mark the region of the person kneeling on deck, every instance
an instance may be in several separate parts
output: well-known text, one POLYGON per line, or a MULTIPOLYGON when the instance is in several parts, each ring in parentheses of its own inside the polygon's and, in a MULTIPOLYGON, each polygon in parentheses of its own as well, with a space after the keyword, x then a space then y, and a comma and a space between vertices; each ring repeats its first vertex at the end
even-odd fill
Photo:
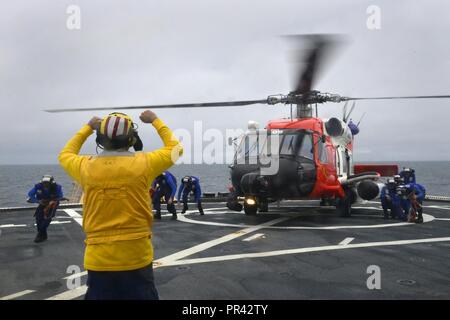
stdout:
POLYGON ((35 213, 36 224, 38 232, 34 241, 36 244, 47 240, 47 229, 53 218, 59 205, 59 201, 64 198, 63 194, 62 187, 56 183, 54 177, 46 174, 41 180, 41 182, 35 185, 29 192, 27 202, 32 203, 39 203, 35 213))
POLYGON ((200 215, 204 215, 201 200, 201 190, 199 180, 197 177, 191 176, 186 176, 182 178, 180 187, 178 192, 177 201, 179 205, 182 197, 183 207, 182 213, 185 213, 188 209, 188 195, 193 191, 195 198, 200 215))
POLYGON ((403 207, 408 216, 411 212, 411 208, 413 207, 413 217, 410 217, 410 222, 423 223, 423 212, 422 205, 425 198, 426 192, 425 187, 420 184, 416 183, 415 169, 410 168, 403 168, 399 175, 403 179, 405 184, 405 188, 409 191, 409 195, 407 200, 403 201, 403 207), (414 213, 417 213, 417 217, 414 217, 414 213))
POLYGON ((423 213, 422 204, 425 197, 426 192, 425 188, 421 185, 416 183, 410 183, 400 187, 400 191, 398 192, 401 196, 401 206, 405 216, 407 217, 407 222, 423 223, 423 213))
POLYGON ((167 209, 172 215, 172 220, 176 220, 177 216, 175 207, 174 203, 174 199, 176 192, 177 188, 176 183, 176 179, 169 171, 165 171, 155 179, 153 183, 151 188, 153 207, 156 211, 154 217, 157 219, 161 219, 161 199, 163 196, 167 205, 167 209))
POLYGON ((400 213, 401 209, 400 204, 400 199, 397 193, 397 184, 394 179, 388 179, 387 183, 382 189, 380 195, 381 204, 383 209, 385 219, 389 219, 389 214, 388 210, 390 210, 390 217, 393 219, 397 217, 400 213))
POLYGON ((94 117, 68 142, 59 155, 60 164, 70 176, 82 186, 84 192, 83 229, 86 234, 86 246, 84 258, 84 266, 88 273, 86 299, 158 299, 158 294, 154 283, 153 270, 153 249, 151 241, 152 234, 151 230, 153 218, 149 192, 152 181, 165 170, 172 166, 182 153, 182 147, 169 128, 149 109, 139 116, 143 123, 154 125, 165 146, 153 152, 130 152, 129 148, 136 144, 134 124, 129 116, 119 113, 113 113, 103 119, 94 117), (94 130, 98 131, 96 143, 105 150, 97 156, 82 156, 78 154, 84 143, 94 130))

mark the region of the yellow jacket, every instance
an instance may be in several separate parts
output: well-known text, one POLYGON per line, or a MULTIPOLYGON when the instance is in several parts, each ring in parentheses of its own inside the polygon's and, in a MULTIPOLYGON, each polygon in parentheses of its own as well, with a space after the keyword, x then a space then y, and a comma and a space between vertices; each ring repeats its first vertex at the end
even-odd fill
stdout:
POLYGON ((147 153, 140 152, 134 153, 126 152, 93 156, 82 156, 78 154, 84 142, 94 132, 87 124, 68 142, 59 155, 59 161, 61 165, 70 176, 82 186, 84 195, 83 214, 83 228, 86 234, 85 268, 89 270, 106 271, 135 270, 151 263, 153 259, 153 250, 150 239, 153 218, 151 210, 149 191, 152 181, 165 170, 172 166, 182 153, 182 147, 171 131, 159 118, 152 123, 163 141, 164 147, 155 151, 147 153))

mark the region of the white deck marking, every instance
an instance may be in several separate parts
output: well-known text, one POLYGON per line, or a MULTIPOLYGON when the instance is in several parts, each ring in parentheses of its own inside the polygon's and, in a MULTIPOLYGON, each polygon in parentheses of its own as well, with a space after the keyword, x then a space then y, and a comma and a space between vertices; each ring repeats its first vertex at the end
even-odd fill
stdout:
POLYGON ((257 258, 275 256, 284 255, 305 253, 325 251, 341 250, 363 248, 387 246, 393 246, 440 242, 446 242, 450 241, 450 237, 443 237, 441 238, 415 239, 407 240, 390 241, 382 242, 358 243, 359 244, 338 245, 324 246, 303 248, 271 251, 267 252, 253 253, 236 254, 221 256, 217 256, 202 258, 178 260, 169 262, 166 266, 172 266, 190 264, 225 261, 249 258, 257 258))
POLYGON ((28 225, 24 224, 7 224, 3 225, 0 225, 0 228, 10 228, 21 227, 25 227, 28 225))
MULTIPOLYGON (((187 249, 180 251, 168 256, 159 259, 154 262, 154 268, 160 267, 176 260, 178 260, 210 248, 222 243, 227 242, 234 239, 242 236, 246 234, 251 233, 258 230, 290 219, 290 217, 284 217, 268 221, 268 222, 253 226, 231 233, 216 239, 199 244, 187 249)), ((179 220, 184 221, 185 217, 180 215, 179 220)))
MULTIPOLYGON (((192 220, 183 215, 178 215, 180 221, 185 222, 210 225, 236 227, 240 228, 247 227, 246 229, 239 230, 235 232, 172 254, 154 261, 154 268, 189 264, 250 258, 266 257, 280 255, 346 249, 383 246, 388 246, 423 243, 450 241, 450 237, 393 241, 356 244, 349 244, 355 238, 347 238, 337 245, 272 251, 257 253, 249 253, 180 260, 194 254, 205 250, 217 245, 234 239, 263 228, 276 229, 330 229, 353 228, 369 228, 390 226, 415 225, 408 223, 399 223, 379 225, 357 226, 312 227, 277 227, 273 225, 298 216, 294 215, 286 216, 257 225, 231 224, 192 220)), ((86 293, 87 286, 85 285, 78 288, 66 291, 48 298, 47 300, 59 300, 74 299, 86 293)), ((81 215, 73 209, 65 209, 64 211, 78 223, 81 225, 82 219, 81 215)), ((63 279, 73 279, 87 275, 87 270, 79 273, 70 275, 63 279)), ((229 211, 218 211, 226 208, 212 208, 211 210, 205 209, 205 211, 215 211, 209 214, 216 214, 229 213, 229 211)), ((424 214, 424 222, 434 221, 435 217, 424 214)), ((246 239, 242 241, 249 241, 265 235, 263 234, 256 234, 246 239)), ((189 210, 186 214, 197 213, 197 210, 189 210)), ((371 209, 379 210, 379 208, 368 207, 371 209)), ((172 214, 164 214, 169 216, 172 214)))
POLYGON ((339 243, 339 245, 344 246, 345 246, 352 242, 355 238, 349 237, 347 238, 346 238, 342 241, 339 243))
POLYGON ((450 221, 450 218, 435 218, 435 220, 446 221, 450 221))
POLYGON ((84 272, 81 272, 69 275, 69 276, 62 278, 65 280, 71 280, 82 277, 83 276, 87 275, 87 271, 82 271, 84 272))
MULTIPOLYGON (((327 230, 350 229, 363 229, 378 228, 391 227, 410 226, 415 225, 414 223, 402 222, 398 222, 394 223, 390 223, 367 225, 353 225, 335 226, 317 227, 295 226, 266 226, 263 228, 270 229, 298 230, 327 230)), ((234 224, 215 222, 206 221, 200 220, 193 220, 184 216, 181 216, 180 221, 185 222, 196 224, 217 226, 234 227, 236 228, 251 227, 251 225, 243 224, 234 224)), ((424 223, 433 221, 436 217, 423 213, 424 223)), ((290 215, 289 218, 301 217, 302 216, 296 215, 290 215)), ((382 219, 381 215, 378 219, 382 219)))
POLYGON ((63 211, 69 215, 71 217, 81 226, 82 226, 82 217, 78 212, 73 209, 64 209, 63 211))
POLYGON ((56 295, 50 297, 44 300, 69 300, 74 299, 81 296, 85 294, 87 290, 87 286, 85 285, 66 291, 56 295))
POLYGON ((71 221, 53 221, 51 222, 52 226, 54 224, 68 224, 73 222, 71 221))
POLYGON ((26 290, 13 294, 6 296, 0 298, 0 300, 12 300, 19 297, 35 292, 35 290, 26 290))
MULTIPOLYGON (((25 224, 7 224, 3 225, 0 225, 0 228, 11 228, 22 227, 26 227, 29 225, 25 224)), ((51 224, 64 224, 71 223, 71 221, 52 221, 51 224)), ((36 226, 36 224, 33 225, 36 226)))
POLYGON ((264 235, 266 234, 260 233, 258 233, 254 235, 244 239, 241 241, 250 241, 263 238, 267 237, 264 235))

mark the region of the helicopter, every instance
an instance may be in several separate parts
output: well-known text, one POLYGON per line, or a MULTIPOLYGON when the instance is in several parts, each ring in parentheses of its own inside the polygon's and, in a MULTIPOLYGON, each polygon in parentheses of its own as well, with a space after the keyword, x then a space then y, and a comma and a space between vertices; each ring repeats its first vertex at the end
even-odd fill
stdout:
POLYGON ((282 200, 301 199, 312 199, 321 200, 322 205, 330 204, 336 207, 337 213, 344 217, 351 216, 351 206, 359 200, 373 200, 379 195, 381 187, 380 177, 396 175, 398 171, 397 165, 353 164, 353 146, 354 138, 359 131, 359 123, 355 124, 349 118, 358 100, 425 99, 450 98, 450 95, 397 96, 381 97, 350 97, 313 90, 313 83, 316 77, 317 70, 333 42, 329 35, 294 36, 307 41, 310 45, 303 68, 299 70, 295 88, 287 94, 271 95, 264 99, 214 102, 134 106, 57 109, 44 110, 48 112, 67 112, 105 110, 192 108, 235 107, 263 104, 270 105, 282 104, 291 108, 290 118, 269 121, 263 130, 255 123, 250 121, 247 133, 239 137, 233 162, 229 167, 231 184, 227 207, 235 211, 244 211, 246 215, 254 215, 260 212, 268 212, 268 203, 282 200), (340 103, 345 102, 342 119, 335 117, 326 119, 318 117, 318 105, 326 103, 340 103), (277 164, 275 171, 269 169, 273 162, 277 164), (348 101, 353 101, 351 108, 347 111, 348 101))

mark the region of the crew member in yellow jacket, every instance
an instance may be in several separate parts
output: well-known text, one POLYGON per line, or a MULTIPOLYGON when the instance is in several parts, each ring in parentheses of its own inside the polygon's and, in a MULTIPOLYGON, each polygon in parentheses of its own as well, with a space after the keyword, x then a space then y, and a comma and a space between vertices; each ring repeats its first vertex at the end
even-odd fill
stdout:
POLYGON ((83 215, 83 229, 86 235, 85 246, 84 266, 88 273, 86 299, 159 299, 153 280, 153 249, 151 241, 152 234, 151 230, 153 218, 149 191, 152 181, 164 171, 171 167, 182 153, 182 147, 169 128, 152 111, 148 110, 139 115, 142 122, 152 124, 164 143, 164 147, 149 153, 139 152, 135 153, 128 151, 136 142, 138 136, 134 124, 129 116, 119 113, 113 113, 103 119, 94 117, 68 142, 59 155, 59 162, 68 174, 82 186, 84 194, 83 215), (105 150, 97 156, 78 155, 82 145, 95 130, 97 134, 96 143, 105 150))

